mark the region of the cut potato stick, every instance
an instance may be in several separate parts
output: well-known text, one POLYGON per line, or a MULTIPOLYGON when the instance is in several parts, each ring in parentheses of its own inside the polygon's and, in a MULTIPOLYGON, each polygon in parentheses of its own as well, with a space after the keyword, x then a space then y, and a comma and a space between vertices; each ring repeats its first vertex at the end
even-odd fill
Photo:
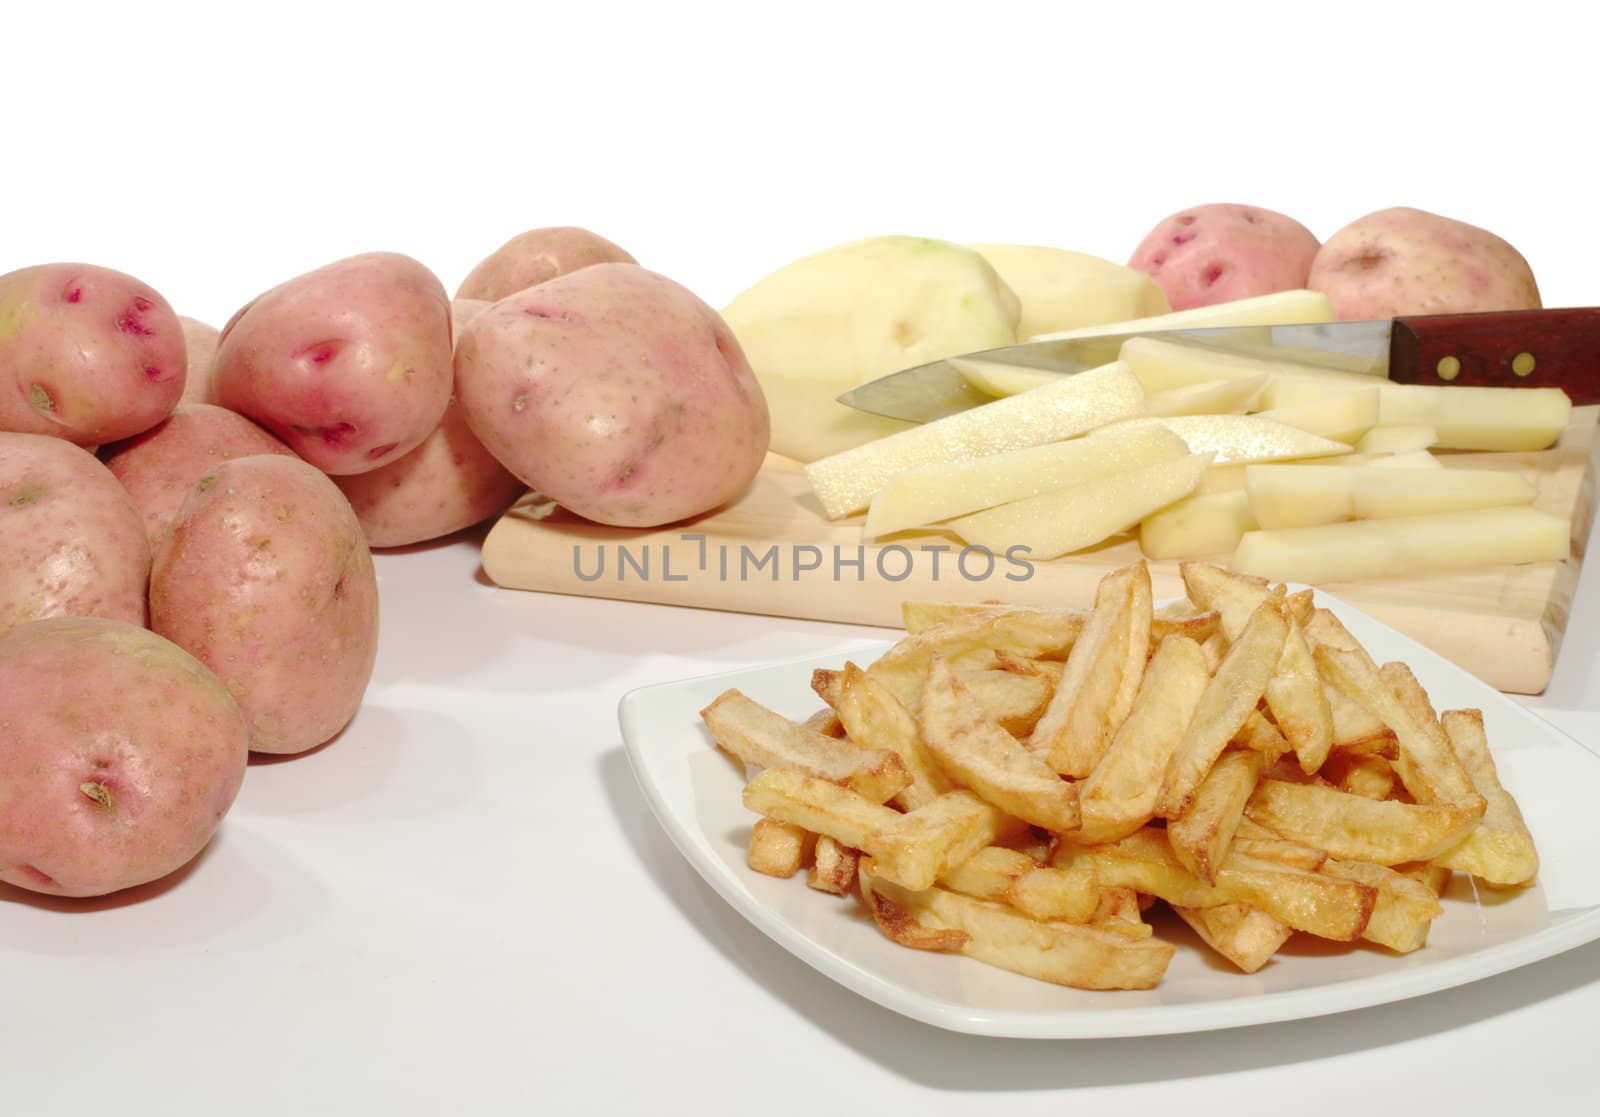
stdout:
POLYGON ((1286 611, 1281 600, 1270 598, 1257 609, 1235 643, 1230 646, 1200 700, 1194 716, 1170 760, 1156 805, 1157 815, 1170 819, 1181 816, 1214 762, 1257 705, 1281 655, 1287 629, 1286 611))
POLYGON ((887 820, 868 833, 858 848, 870 852, 883 876, 907 888, 918 889, 929 887, 950 869, 962 863, 997 838, 1009 821, 993 806, 965 790, 950 792, 916 809, 887 820))
POLYGON ((1438 437, 1435 428, 1424 424, 1408 424, 1374 428, 1362 436, 1354 447, 1359 452, 1390 456, 1426 450, 1435 445, 1438 437))
POLYGON ((1236 573, 1214 564, 1190 562, 1179 565, 1188 598, 1201 608, 1217 611, 1224 636, 1230 643, 1238 640, 1248 622, 1262 603, 1274 594, 1273 587, 1264 579, 1236 573))
POLYGON ((1214 414, 1242 413, 1251 409, 1269 381, 1267 374, 1253 376, 1199 382, 1147 395, 1146 414, 1153 416, 1204 415, 1214 414))
POLYGON ((807 883, 810 888, 840 896, 847 895, 855 889, 859 853, 840 844, 833 838, 823 835, 816 839, 813 861, 808 872, 807 883))
POLYGON ((1092 869, 1086 865, 1036 867, 1018 876, 1004 898, 1007 903, 1034 919, 1075 923, 1087 923, 1093 921, 1100 909, 1101 890, 1092 869))
POLYGON ((917 711, 929 664, 935 656, 943 658, 955 669, 991 668, 996 660, 996 649, 1003 648, 1016 655, 1032 658, 1051 656, 1065 657, 1083 628, 1084 616, 1073 611, 1016 609, 964 613, 902 639, 870 665, 866 673, 887 688, 908 710, 917 711))
POLYGON ((1016 879, 1038 867, 1038 863, 1022 852, 999 846, 987 846, 953 867, 941 877, 940 883, 951 890, 977 898, 999 902, 1005 902, 1016 879))
POLYGON ((1086 843, 1115 841, 1139 829, 1154 816, 1157 796, 1170 758, 1191 718, 1210 677, 1203 653, 1194 641, 1180 635, 1163 638, 1147 667, 1132 710, 1117 731, 1112 743, 1080 787, 1081 831, 1078 839, 1086 843))
POLYGON ((1228 904, 1210 908, 1174 907, 1174 911, 1195 931, 1206 944, 1245 973, 1254 973, 1261 969, 1293 934, 1292 928, 1266 913, 1242 904, 1228 904))
POLYGON ((1570 521, 1523 505, 1374 520, 1365 520, 1281 530, 1248 532, 1242 537, 1231 561, 1234 570, 1271 579, 1290 579, 1309 584, 1408 576, 1475 567, 1564 560, 1570 552, 1570 521))
POLYGON ((1121 685, 1121 677, 1127 663, 1135 568, 1126 566, 1102 578, 1097 589, 1094 612, 1068 658, 1060 683, 1028 742, 1028 748, 1059 774, 1080 778, 1087 776, 1099 759, 1116 727, 1110 724, 1110 715, 1121 685))
POLYGON ((1080 822, 1077 787, 1061 779, 1053 770, 989 718, 941 658, 935 657, 930 667, 921 708, 922 737, 930 753, 955 782, 974 791, 1006 813, 1056 833, 1074 831, 1080 822))
POLYGON ((1506 470, 1426 469, 1407 475, 1403 484, 1396 481, 1392 466, 1324 466, 1269 464, 1248 466, 1244 477, 1250 511, 1261 529, 1287 529, 1352 520, 1383 519, 1533 503, 1538 491, 1523 473, 1506 470))
POLYGON ((1480 821, 1485 810, 1482 797, 1466 803, 1414 804, 1394 800, 1376 801, 1328 787, 1266 779, 1257 786, 1246 807, 1248 817, 1282 836, 1326 851, 1336 858, 1389 866, 1415 861, 1428 861, 1458 844, 1480 821))
POLYGON ((1214 466, 1311 459, 1350 453, 1348 445, 1258 415, 1190 415, 1168 417, 1156 420, 1178 435, 1194 455, 1209 455, 1214 466))
POLYGON ((1443 912, 1436 893, 1426 885, 1380 865, 1330 859, 1321 869, 1324 874, 1374 887, 1377 895, 1372 915, 1362 934, 1363 938, 1402 953, 1414 951, 1425 945, 1432 920, 1443 912))
POLYGON ((1182 458, 1190 452, 1182 439, 1161 424, 1149 421, 1120 424, 1103 432, 1091 432, 1081 437, 968 460, 906 470, 890 477, 872 499, 864 528, 865 537, 871 539, 950 519, 1159 462, 1182 458))
POLYGON ((1392 797, 1396 780, 1392 764, 1384 756, 1346 751, 1341 751, 1331 755, 1321 767, 1320 775, 1340 790, 1377 801, 1392 797))
POLYGON ((767 875, 782 878, 793 876, 804 864, 811 852, 816 837, 800 826, 763 817, 756 820, 752 828, 747 850, 747 863, 752 870, 767 875))
POLYGON ((1257 412, 1258 417, 1273 420, 1344 444, 1353 444, 1377 424, 1379 416, 1379 389, 1375 384, 1370 387, 1357 386, 1322 400, 1272 408, 1257 412))
POLYGON ((1283 650, 1274 675, 1268 682, 1264 692, 1268 708, 1279 729, 1296 754, 1302 769, 1307 775, 1316 772, 1326 759, 1334 741, 1333 719, 1311 651, 1300 625, 1290 614, 1283 650))
POLYGON ((1106 727, 1093 762, 1098 763, 1112 737, 1130 712, 1141 683, 1152 648, 1153 605, 1151 584, 1147 564, 1141 560, 1131 566, 1128 608, 1125 617, 1127 632, 1123 645, 1123 659, 1116 692, 1106 714, 1106 727))
POLYGON ((1244 534, 1260 527, 1251 511, 1248 496, 1242 488, 1234 491, 1195 493, 1145 517, 1138 526, 1140 551, 1148 558, 1159 560, 1195 558, 1232 552, 1244 534))
POLYGON ((1481 824, 1462 843, 1436 859, 1441 867, 1468 872, 1494 886, 1520 886, 1533 880, 1537 873, 1539 861, 1534 842, 1513 796, 1502 786, 1485 737, 1481 710, 1446 710, 1440 720, 1454 751, 1468 771, 1476 790, 1488 803, 1481 824))
POLYGON ((930 933, 955 932, 966 936, 958 952, 997 967, 1060 985, 1090 989, 1150 989, 1159 983, 1176 948, 1153 938, 1138 938, 1090 926, 1032 920, 1007 907, 938 888, 913 893, 874 877, 867 887, 903 911, 930 933))
POLYGON ((858 863, 858 880, 863 900, 881 932, 892 941, 907 948, 940 953, 957 953, 971 939, 964 930, 933 925, 924 921, 913 907, 910 895, 874 874, 874 863, 867 859, 858 863))
POLYGON ((1189 494, 1211 459, 1209 454, 1198 453, 1131 469, 946 521, 943 525, 967 543, 1000 554, 1022 547, 1031 560, 1045 560, 1088 548, 1130 528, 1155 511, 1189 494))
POLYGON ((1167 836, 1175 855, 1184 867, 1208 883, 1215 883, 1217 870, 1227 856, 1237 825, 1266 764, 1264 754, 1251 751, 1226 751, 1217 760, 1200 785, 1183 814, 1168 823, 1167 836))
POLYGON ((810 463, 804 472, 827 517, 835 519, 863 510, 891 477, 908 469, 958 461, 1059 441, 1138 414, 1143 407, 1144 391, 1125 363, 1115 362, 994 402, 903 430, 810 463))
POLYGON ((1434 427, 1439 448, 1494 451, 1528 451, 1546 448, 1555 442, 1569 422, 1572 403, 1566 392, 1554 387, 1466 387, 1451 385, 1410 385, 1386 383, 1381 386, 1379 426, 1426 425, 1434 427))
POLYGON ((745 762, 769 769, 790 769, 836 783, 881 805, 909 784, 912 779, 898 756, 886 749, 866 748, 809 730, 750 699, 736 690, 727 690, 700 713, 717 745, 745 762))
POLYGON ((916 719, 888 688, 853 663, 847 662, 838 682, 836 710, 849 739, 855 742, 888 749, 898 755, 910 777, 910 783, 893 797, 893 801, 908 811, 931 802, 951 789, 950 784, 924 747, 916 719))

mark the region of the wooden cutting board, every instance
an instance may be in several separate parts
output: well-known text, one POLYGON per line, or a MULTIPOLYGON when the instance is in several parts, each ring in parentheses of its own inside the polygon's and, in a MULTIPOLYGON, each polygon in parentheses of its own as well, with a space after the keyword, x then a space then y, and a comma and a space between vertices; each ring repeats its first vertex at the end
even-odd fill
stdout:
MULTIPOLYGON (((861 538, 862 515, 831 523, 824 518, 797 464, 771 455, 741 500, 699 520, 662 529, 619 529, 588 523, 557 509, 545 517, 535 498, 526 498, 502 517, 486 537, 482 560, 489 579, 508 588, 899 628, 900 603, 912 599, 1089 605, 1102 574, 1141 557, 1135 538, 1122 536, 1094 550, 1045 562, 1026 563, 964 549, 958 538, 937 533, 907 533, 875 545, 861 538)), ((1420 641, 1505 692, 1534 694, 1548 683, 1563 632, 1596 501, 1598 406, 1578 408, 1557 447, 1533 454, 1445 454, 1449 468, 1524 469, 1538 484, 1537 508, 1573 518, 1574 552, 1567 561, 1322 587, 1420 641)), ((1159 598, 1183 594, 1176 563, 1151 563, 1152 586, 1159 598)))

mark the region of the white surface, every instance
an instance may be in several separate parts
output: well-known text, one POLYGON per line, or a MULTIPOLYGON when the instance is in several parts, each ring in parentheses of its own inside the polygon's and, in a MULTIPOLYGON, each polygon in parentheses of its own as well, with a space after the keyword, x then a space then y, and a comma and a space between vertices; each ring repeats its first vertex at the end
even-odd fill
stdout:
MULTIPOLYGON (((452 290, 478 258, 521 228, 587 224, 717 304, 792 256, 859 235, 896 231, 969 239, 1041 241, 1122 259, 1161 216, 1200 201, 1248 201, 1291 213, 1323 236, 1372 208, 1414 204, 1495 229, 1531 258, 1550 305, 1592 304, 1592 15, 1580 5, 1112 5, 848 3, 676 5, 454 3, 440 6, 287 0, 267 6, 80 2, 7 8, 0 159, 0 272, 45 260, 84 259, 140 274, 184 312, 220 325, 243 301, 289 275, 354 251, 397 249, 424 259, 452 290)), ((1067 1043, 987 1040, 916 1025, 820 978, 729 909, 663 839, 627 773, 613 711, 629 687, 827 652, 869 630, 508 593, 473 583, 476 555, 465 545, 382 559, 385 637, 372 697, 349 736, 313 756, 254 768, 213 852, 166 894, 87 916, 0 899, 0 1107, 8 1114, 643 1112, 716 1114, 1152 1112, 1182 1102, 1186 1116, 1282 1108, 1305 1114, 1404 1109, 1467 1114, 1594 1101, 1600 945, 1467 987, 1360 1013, 1213 1034, 1067 1043)), ((1600 574, 1591 569, 1542 711, 1593 747, 1600 739, 1600 574)))
MULTIPOLYGON (((1467 984, 1600 939, 1600 873, 1594 872, 1593 851, 1600 848, 1600 758, 1529 711, 1414 641, 1321 593, 1317 604, 1332 609, 1377 661, 1409 663, 1437 710, 1481 708, 1501 779, 1528 819, 1542 862, 1535 886, 1509 894, 1481 893, 1467 877, 1454 879, 1424 948, 1403 956, 1364 947, 1321 949, 1306 939, 1252 976, 1234 971, 1171 918, 1158 918, 1158 936, 1181 944, 1158 989, 1094 993, 1060 988, 1001 972, 972 960, 905 950, 886 940, 856 903, 835 901, 805 887, 802 875, 783 881, 756 873, 745 862, 752 815, 740 802, 744 779, 737 764, 711 747, 698 712, 731 687, 798 721, 820 706, 809 685, 813 668, 841 669, 846 659, 835 655, 644 688, 626 694, 618 712, 628 758, 647 801, 673 842, 706 881, 754 925, 829 978, 911 1019, 961 1032, 1017 1038, 1074 1039, 1190 1032, 1305 1018, 1380 1004, 1467 984)), ((852 656, 864 667, 890 646, 887 642, 852 656)))

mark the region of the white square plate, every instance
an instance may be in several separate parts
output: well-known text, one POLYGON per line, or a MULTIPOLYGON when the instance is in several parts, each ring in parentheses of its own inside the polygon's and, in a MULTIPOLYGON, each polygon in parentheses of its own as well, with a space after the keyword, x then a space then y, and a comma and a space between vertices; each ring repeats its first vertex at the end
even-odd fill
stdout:
MULTIPOLYGON (((1243 975, 1210 953, 1176 918, 1157 919, 1157 934, 1181 944, 1160 987, 1146 991, 1091 992, 1068 989, 1015 975, 963 957, 910 951, 886 940, 856 903, 809 889, 801 876, 784 880, 756 874, 744 862, 752 815, 741 805, 742 776, 735 764, 712 746, 697 712, 730 686, 797 720, 821 707, 808 685, 813 667, 842 667, 845 653, 634 690, 620 703, 619 718, 632 768, 652 810, 679 850, 718 893, 759 929, 820 972, 880 1005, 935 1026, 984 1035, 1041 1038, 1113 1037, 1206 1030, 1320 1015, 1386 1003, 1467 983, 1534 962, 1600 938, 1600 757, 1519 705, 1419 644, 1348 606, 1319 593, 1317 602, 1332 609, 1378 661, 1408 662, 1438 709, 1480 707, 1502 780, 1518 800, 1542 858, 1537 885, 1505 894, 1476 890, 1471 879, 1456 873, 1424 949, 1404 956, 1365 944, 1327 944, 1300 934, 1256 975, 1243 975)), ((882 651, 856 646, 848 655, 864 666, 882 651)))

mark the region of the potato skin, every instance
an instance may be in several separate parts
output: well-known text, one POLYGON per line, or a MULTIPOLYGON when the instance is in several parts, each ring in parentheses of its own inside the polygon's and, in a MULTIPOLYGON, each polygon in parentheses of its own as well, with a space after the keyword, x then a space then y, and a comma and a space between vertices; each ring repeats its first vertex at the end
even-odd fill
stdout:
POLYGON ((1197 206, 1172 215, 1162 221, 1139 243, 1128 265, 1151 276, 1162 287, 1174 312, 1282 291, 1303 289, 1320 242, 1304 225, 1283 214, 1253 206, 1221 203, 1197 206))
POLYGON ((53 436, 0 432, 0 633, 23 623, 47 617, 98 616, 143 626, 146 616, 145 593, 151 565, 151 550, 138 509, 111 472, 88 451, 53 436))
POLYGON ((716 508, 741 492, 761 467, 771 429, 765 398, 735 337, 715 311, 675 282, 633 264, 596 264, 502 299, 474 319, 461 337, 457 355, 457 397, 475 436, 519 479, 580 516, 605 524, 639 527, 669 523, 716 508))
POLYGON ((292 455, 292 451, 275 437, 244 417, 218 406, 199 403, 181 403, 169 418, 143 434, 101 449, 100 458, 128 493, 142 517, 152 547, 167 533, 194 481, 223 461, 258 454, 292 455))
POLYGON ((378 633, 378 591, 371 555, 353 511, 329 477, 295 457, 260 454, 224 462, 197 480, 156 552, 150 587, 151 628, 179 644, 214 671, 238 700, 249 725, 252 751, 295 754, 325 742, 341 730, 357 711, 374 667, 378 633))
POLYGON ((477 299, 491 302, 565 274, 599 263, 637 263, 633 256, 617 245, 585 229, 574 227, 543 227, 522 233, 508 241, 474 267, 456 293, 456 299, 477 299))
POLYGON ((0 880, 39 892, 63 896, 97 896, 161 878, 190 861, 208 843, 241 787, 247 759, 245 719, 219 679, 191 656, 155 633, 118 621, 96 618, 52 618, 21 625, 0 636, 0 880))
POLYGON ((1440 314, 1540 308, 1541 300, 1535 279, 1527 260, 1505 240, 1482 228, 1414 208, 1398 207, 1370 213, 1339 230, 1320 248, 1306 285, 1327 295, 1338 320, 1383 319, 1412 314, 1440 314))
POLYGON ((186 377, 181 402, 216 403, 212 374, 220 335, 218 328, 189 317, 179 315, 178 319, 185 339, 186 361, 186 377))
POLYGON ((184 390, 186 363, 182 330, 169 304, 152 288, 130 275, 81 262, 32 266, 0 277, 0 430, 53 435, 87 447, 136 434, 156 424, 172 410, 184 390))
POLYGON ((374 253, 344 259, 291 280, 263 294, 235 314, 222 333, 214 365, 216 402, 265 426, 306 461, 331 474, 355 474, 394 461, 417 446, 438 425, 450 394, 452 373, 449 301, 439 280, 419 262, 395 253, 374 253))

